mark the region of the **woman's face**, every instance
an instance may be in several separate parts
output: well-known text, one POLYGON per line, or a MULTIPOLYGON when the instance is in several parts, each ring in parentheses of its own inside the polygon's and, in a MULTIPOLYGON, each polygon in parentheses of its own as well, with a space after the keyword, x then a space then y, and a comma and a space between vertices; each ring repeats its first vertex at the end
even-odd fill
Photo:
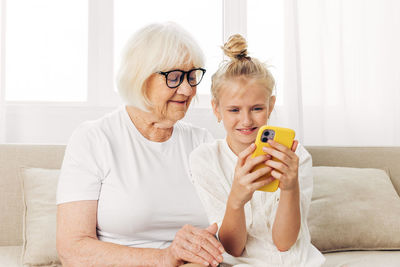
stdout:
POLYGON ((275 102, 275 97, 269 95, 265 88, 255 82, 256 81, 243 78, 238 78, 225 84, 225 86, 221 89, 218 103, 212 102, 214 112, 218 119, 223 121, 224 127, 227 133, 227 141, 230 146, 242 150, 255 141, 257 134, 259 128, 266 124, 275 102))
MULTIPOLYGON (((147 89, 146 91, 148 98, 153 105, 148 109, 161 120, 166 120, 174 122, 178 121, 184 117, 193 97, 195 96, 197 87, 191 87, 188 82, 186 76, 181 84, 176 88, 169 88, 166 83, 166 76, 157 73, 151 75, 147 81, 147 89)), ((180 69, 184 71, 188 71, 194 67, 191 66, 180 69)))

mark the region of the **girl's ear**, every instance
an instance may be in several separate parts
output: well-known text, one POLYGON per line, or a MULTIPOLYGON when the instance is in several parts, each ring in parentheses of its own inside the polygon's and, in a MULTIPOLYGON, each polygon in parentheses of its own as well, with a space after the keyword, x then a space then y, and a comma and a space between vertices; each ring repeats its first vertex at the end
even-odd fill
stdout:
POLYGON ((271 96, 269 100, 269 104, 268 117, 269 118, 271 113, 272 113, 273 110, 275 105, 276 99, 276 97, 275 96, 271 96))
POLYGON ((214 115, 217 117, 218 122, 220 122, 222 118, 221 117, 219 106, 217 102, 213 99, 212 98, 211 103, 214 115))

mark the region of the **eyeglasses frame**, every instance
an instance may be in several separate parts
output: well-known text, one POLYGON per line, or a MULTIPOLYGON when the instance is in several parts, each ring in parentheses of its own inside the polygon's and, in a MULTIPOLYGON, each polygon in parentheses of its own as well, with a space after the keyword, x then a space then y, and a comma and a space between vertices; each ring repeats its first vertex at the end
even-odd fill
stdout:
POLYGON ((185 75, 188 82, 188 83, 191 87, 195 87, 196 86, 201 82, 203 78, 205 73, 206 73, 206 69, 202 68, 195 68, 188 71, 184 71, 179 69, 175 69, 170 71, 165 72, 161 71, 156 72, 156 73, 165 76, 165 79, 167 87, 174 89, 178 87, 182 84, 185 77, 185 75), (168 81, 167 77, 169 73, 174 72, 174 71, 178 71, 182 73, 178 85, 172 87, 168 85, 168 81), (203 74, 200 80, 197 84, 193 85, 190 84, 189 79, 189 73, 193 72, 191 71, 197 71, 195 70, 200 70, 204 73, 203 74))

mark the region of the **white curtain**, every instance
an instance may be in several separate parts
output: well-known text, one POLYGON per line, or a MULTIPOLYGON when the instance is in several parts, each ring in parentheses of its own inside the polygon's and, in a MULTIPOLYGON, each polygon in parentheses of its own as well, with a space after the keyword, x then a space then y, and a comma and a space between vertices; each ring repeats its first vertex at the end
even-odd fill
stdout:
POLYGON ((3 22, 4 20, 3 15, 4 17, 3 9, 4 1, 0 0, 0 143, 5 143, 5 104, 4 83, 3 76, 5 73, 4 68, 3 70, 4 65, 3 56, 3 52, 2 41, 4 34, 3 30, 4 28, 3 22))
POLYGON ((1 90, 0 93, 0 144, 3 143, 5 143, 5 107, 4 102, 1 97, 2 97, 1 90))
POLYGON ((284 106, 277 109, 278 119, 287 125, 291 125, 296 129, 299 139, 306 145, 380 146, 400 146, 400 1, 394 0, 285 0, 285 55, 284 106))
POLYGON ((1 89, 0 91, 0 144, 6 142, 5 137, 6 131, 5 133, 6 128, 5 117, 5 110, 4 97, 1 93, 1 89))

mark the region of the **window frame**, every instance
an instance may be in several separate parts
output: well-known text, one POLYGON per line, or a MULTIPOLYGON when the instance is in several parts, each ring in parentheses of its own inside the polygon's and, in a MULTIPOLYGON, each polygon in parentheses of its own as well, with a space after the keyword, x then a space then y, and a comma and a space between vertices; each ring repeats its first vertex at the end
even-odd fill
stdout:
MULTIPOLYGON (((5 84, 4 80, 5 74, 5 62, 4 58, 5 52, 5 48, 3 44, 5 43, 5 23, 4 23, 6 18, 5 5, 5 0, 0 0, 0 129, 6 129, 5 126, 5 104, 6 106, 5 99, 5 84)), ((5 141, 5 130, 0 130, 0 143, 4 143, 5 141)))

